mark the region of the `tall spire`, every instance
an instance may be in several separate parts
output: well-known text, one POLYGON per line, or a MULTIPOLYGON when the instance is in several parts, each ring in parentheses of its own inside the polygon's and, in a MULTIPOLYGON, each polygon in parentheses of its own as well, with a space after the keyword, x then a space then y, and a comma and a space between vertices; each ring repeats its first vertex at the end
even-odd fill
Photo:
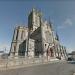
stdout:
POLYGON ((53 25, 51 21, 50 20, 50 16, 49 18, 49 24, 52 31, 53 31, 53 25))
POLYGON ((33 7, 32 10, 33 11, 37 10, 33 7))
POLYGON ((56 31, 56 40, 60 41, 59 40, 59 37, 56 31))

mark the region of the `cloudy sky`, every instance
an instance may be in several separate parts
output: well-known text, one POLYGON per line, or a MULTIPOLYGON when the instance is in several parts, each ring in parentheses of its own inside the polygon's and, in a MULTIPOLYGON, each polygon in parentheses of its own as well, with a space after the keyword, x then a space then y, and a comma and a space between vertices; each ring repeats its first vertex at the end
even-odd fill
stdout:
POLYGON ((57 30, 61 43, 62 44, 67 47, 67 48, 69 52, 73 50, 75 50, 75 1, 69 1, 71 0, 67 1, 68 0, 64 1, 66 0, 62 1, 58 0, 59 1, 45 1, 47 0, 42 1, 38 0, 39 1, 32 0, 26 1, 22 0, 24 1, 11 1, 7 0, 9 1, 0 1, 0 50, 4 50, 6 47, 8 51, 10 48, 12 39, 13 33, 15 26, 22 25, 20 26, 24 25, 22 26, 26 25, 25 26, 27 25, 27 20, 28 22, 27 18, 30 11, 33 7, 37 8, 37 9, 42 11, 44 17, 43 18, 48 20, 49 22, 49 16, 51 20, 54 25, 54 28, 56 32, 57 30))

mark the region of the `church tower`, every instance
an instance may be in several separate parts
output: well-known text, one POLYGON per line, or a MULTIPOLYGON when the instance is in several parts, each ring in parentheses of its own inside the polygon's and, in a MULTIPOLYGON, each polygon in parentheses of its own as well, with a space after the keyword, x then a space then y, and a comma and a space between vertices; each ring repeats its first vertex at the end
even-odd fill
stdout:
POLYGON ((37 10, 33 8, 28 17, 28 27, 31 32, 35 31, 40 25, 40 21, 41 13, 37 10))
POLYGON ((35 56, 35 55, 38 55, 36 53, 38 53, 39 55, 40 51, 39 50, 41 50, 41 47, 42 47, 41 45, 42 45, 42 42, 37 42, 41 40, 41 26, 40 25, 41 25, 40 20, 41 20, 41 12, 33 8, 29 14, 29 16, 28 16, 28 54, 29 56, 35 56), (38 45, 41 46, 41 47, 39 47, 40 49, 38 49, 38 45), (37 36, 40 38, 37 38, 37 36), (39 45, 38 43, 40 43, 39 45), (38 31, 40 31, 38 32, 38 31), (40 33, 39 32, 40 32, 40 33), (37 35, 36 34, 37 34, 37 35), (40 36, 40 37, 39 36, 40 36), (38 52, 37 52, 38 51, 38 52), (31 55, 32 54, 32 55, 31 55))
MULTIPOLYGON (((12 42, 11 44, 10 55, 10 56, 14 57, 12 56, 19 56, 19 52, 20 46, 23 41, 27 39, 28 35, 28 28, 21 26, 19 26, 15 28, 14 31, 12 42)), ((21 49, 22 51, 22 48, 21 49)))

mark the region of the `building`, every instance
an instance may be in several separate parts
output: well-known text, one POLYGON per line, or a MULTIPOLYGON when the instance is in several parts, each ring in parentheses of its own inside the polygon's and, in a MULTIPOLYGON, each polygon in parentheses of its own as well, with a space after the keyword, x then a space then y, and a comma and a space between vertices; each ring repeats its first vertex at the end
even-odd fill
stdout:
MULTIPOLYGON (((25 27, 19 26, 15 28, 13 37, 11 45, 10 54, 10 56, 19 56, 17 57, 22 56, 34 57, 38 56, 37 57, 41 56, 48 57, 46 56, 53 57, 59 57, 61 55, 61 51, 62 53, 63 51, 64 50, 60 48, 60 44, 58 35, 54 33, 56 32, 53 30, 52 23, 47 21, 43 21, 42 14, 41 12, 33 8, 31 12, 29 13, 28 20, 28 27, 25 27)), ((64 54, 63 52, 62 55, 63 54, 64 54)))
MULTIPOLYGON (((24 53, 23 51, 24 51, 24 49, 23 49, 21 44, 24 43, 25 40, 27 39, 28 36, 28 28, 19 26, 14 29, 14 35, 13 35, 12 43, 11 44, 10 55, 13 56, 15 55, 15 56, 21 55, 22 52, 24 53)), ((22 54, 25 55, 25 54, 22 54)), ((26 49, 25 50, 26 50, 26 49)))

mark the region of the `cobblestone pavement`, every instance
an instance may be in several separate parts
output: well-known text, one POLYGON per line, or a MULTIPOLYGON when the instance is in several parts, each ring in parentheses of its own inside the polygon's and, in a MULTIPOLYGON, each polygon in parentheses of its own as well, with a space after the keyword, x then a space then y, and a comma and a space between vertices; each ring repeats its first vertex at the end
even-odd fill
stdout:
POLYGON ((73 75, 74 72, 75 74, 75 63, 74 63, 60 62, 58 63, 53 63, 41 65, 28 67, 15 69, 3 71, 0 71, 0 75, 73 75))

